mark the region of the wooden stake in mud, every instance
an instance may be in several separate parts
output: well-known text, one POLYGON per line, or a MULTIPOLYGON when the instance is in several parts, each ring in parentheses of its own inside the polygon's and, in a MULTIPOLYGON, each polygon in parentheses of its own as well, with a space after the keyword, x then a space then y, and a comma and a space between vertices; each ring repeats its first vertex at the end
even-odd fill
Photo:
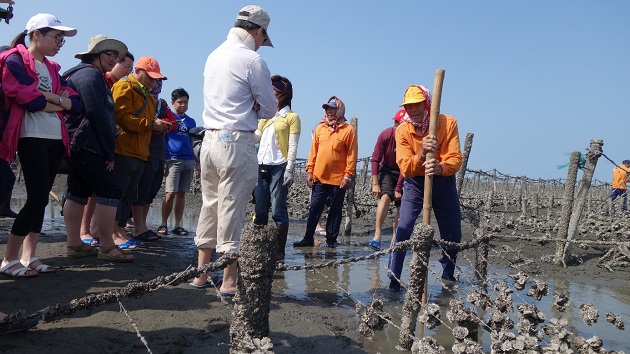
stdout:
MULTIPOLYGON (((414 226, 414 231, 411 237, 413 241, 413 256, 410 268, 410 280, 408 285, 408 289, 403 307, 403 314, 401 320, 401 329, 399 335, 397 348, 405 350, 410 350, 413 344, 412 336, 416 326, 416 320, 421 309, 426 303, 427 299, 427 285, 428 265, 433 235, 432 229, 430 226, 430 215, 432 203, 432 176, 425 176, 423 204, 423 224, 414 226), (421 307, 417 302, 421 292, 421 307)), ((441 69, 437 69, 435 75, 433 93, 428 131, 428 135, 437 135, 437 123, 439 112, 443 80, 445 71, 441 69)), ((424 338, 424 324, 418 328, 418 338, 424 338)), ((426 156, 426 161, 433 158, 435 154, 430 152, 426 156)))
MULTIPOLYGON (((438 123, 438 119, 440 108, 442 88, 445 74, 445 70, 441 69, 437 69, 435 73, 429 125, 429 135, 437 136, 438 123)), ((423 224, 430 225, 431 221, 432 199, 432 194, 433 176, 425 176, 424 184, 423 205, 423 224)), ((424 277, 424 288, 422 296, 422 306, 426 305, 427 297, 427 278, 428 272, 425 272, 424 277)), ((424 337, 424 326, 420 326, 418 333, 418 337, 420 338, 424 337)), ((436 156, 434 152, 428 152, 425 161, 428 161, 436 156)))

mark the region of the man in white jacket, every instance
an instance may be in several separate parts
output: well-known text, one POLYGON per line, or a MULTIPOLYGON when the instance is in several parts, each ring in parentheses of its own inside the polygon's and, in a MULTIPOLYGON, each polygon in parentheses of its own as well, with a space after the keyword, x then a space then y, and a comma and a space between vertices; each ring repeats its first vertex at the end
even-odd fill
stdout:
MULTIPOLYGON (((256 51, 262 46, 273 46, 267 33, 270 18, 265 10, 255 5, 249 5, 239 10, 235 24, 222 44, 209 55, 204 70, 204 101, 203 122, 206 130, 200 156, 203 204, 200 212, 195 241, 199 251, 198 266, 209 263, 214 247, 220 253, 238 252, 241 232, 243 227, 248 200, 256 184, 258 167, 254 135, 259 119, 275 116, 277 105, 270 78, 270 72, 265 62, 256 51)), ((191 283, 191 287, 200 288, 221 284, 220 292, 221 296, 235 296, 238 264, 234 263, 226 267, 222 280, 217 277, 200 276, 191 283)))

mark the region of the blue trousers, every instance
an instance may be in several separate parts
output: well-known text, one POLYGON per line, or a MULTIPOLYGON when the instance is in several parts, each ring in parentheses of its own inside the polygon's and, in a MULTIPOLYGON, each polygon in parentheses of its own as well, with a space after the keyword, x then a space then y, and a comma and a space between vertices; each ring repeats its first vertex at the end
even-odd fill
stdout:
POLYGON ((346 191, 337 185, 323 184, 319 182, 315 182, 312 189, 311 202, 308 215, 307 226, 304 239, 309 240, 313 240, 317 224, 326 203, 329 202, 329 210, 326 225, 327 243, 331 245, 337 242, 337 238, 339 234, 343 211, 343 204, 346 191))
POLYGON ((254 190, 255 202, 255 215, 254 224, 259 225, 268 225, 268 220, 269 208, 271 205, 272 217, 277 227, 288 227, 289 221, 287 206, 287 202, 288 188, 283 185, 284 173, 286 163, 279 165, 259 165, 259 171, 257 184, 254 190), (266 172, 261 174, 261 168, 266 172))
POLYGON ((618 196, 623 196, 623 200, 622 209, 623 211, 627 211, 627 191, 626 189, 622 189, 614 188, 611 193, 610 198, 611 202, 615 200, 618 196))
MULTIPOLYGON (((440 233, 441 239, 454 242, 461 242, 461 212, 456 187, 456 176, 433 176, 432 206, 440 233)), ((399 218, 394 243, 409 240, 418 216, 422 213, 423 203, 424 177, 416 177, 414 178, 405 178, 399 218)), ((457 250, 442 251, 442 256, 439 260, 443 269, 442 278, 455 281, 454 274, 457 250)), ((390 256, 388 268, 399 280, 401 275, 406 252, 393 252, 390 256)))

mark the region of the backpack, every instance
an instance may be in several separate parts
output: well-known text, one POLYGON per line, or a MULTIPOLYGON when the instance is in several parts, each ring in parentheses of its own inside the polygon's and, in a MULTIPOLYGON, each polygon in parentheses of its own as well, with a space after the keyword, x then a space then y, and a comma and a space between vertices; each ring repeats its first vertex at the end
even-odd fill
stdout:
POLYGON ((188 133, 189 137, 190 137, 193 149, 193 153, 196 163, 200 163, 200 153, 201 147, 205 133, 205 129, 202 127, 195 127, 190 129, 188 133))

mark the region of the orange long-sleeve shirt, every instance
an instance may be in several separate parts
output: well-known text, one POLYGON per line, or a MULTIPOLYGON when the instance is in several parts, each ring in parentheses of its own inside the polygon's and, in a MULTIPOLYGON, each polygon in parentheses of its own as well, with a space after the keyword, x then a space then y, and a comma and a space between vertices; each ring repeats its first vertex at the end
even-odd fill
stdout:
MULTIPOLYGON (((422 151, 422 140, 424 136, 428 135, 428 130, 422 137, 417 133, 415 128, 411 123, 403 122, 398 127, 396 133, 396 160, 401 172, 404 177, 409 178, 420 176, 424 176, 425 169, 422 165, 425 161, 419 159, 419 155, 422 151)), ((456 119, 450 115, 440 114, 438 118, 438 126, 437 135, 438 147, 434 157, 439 160, 443 171, 442 175, 447 176, 453 175, 460 169, 462 162, 458 129, 456 119)))
POLYGON ((344 176, 351 178, 355 175, 358 152, 358 146, 356 132, 352 126, 344 123, 340 125, 337 131, 332 132, 325 123, 317 126, 314 132, 310 151, 306 168, 306 173, 313 173, 314 180, 325 184, 340 185, 344 176))
POLYGON ((613 179, 612 188, 619 189, 623 189, 623 190, 627 189, 627 185, 626 184, 630 179, 629 171, 622 165, 623 166, 618 166, 613 169, 613 179))

